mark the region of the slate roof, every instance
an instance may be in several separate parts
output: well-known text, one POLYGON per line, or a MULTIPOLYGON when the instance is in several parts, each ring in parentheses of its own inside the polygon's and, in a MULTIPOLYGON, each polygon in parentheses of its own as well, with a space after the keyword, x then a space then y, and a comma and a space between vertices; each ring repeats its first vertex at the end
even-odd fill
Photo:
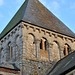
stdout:
POLYGON ((49 30, 63 34, 68 36, 73 37, 75 38, 75 34, 64 24, 55 16, 45 7, 37 0, 26 0, 18 11, 8 24, 1 34, 0 35, 0 39, 4 36, 13 28, 21 21, 22 21, 33 24, 34 25, 44 28, 49 30))
POLYGON ((11 64, 10 62, 10 64, 6 63, 2 63, 1 65, 0 63, 0 68, 12 69, 13 70, 20 71, 20 68, 16 66, 16 64, 15 63, 11 64))
POLYGON ((53 68, 47 75, 65 75, 66 72, 68 71, 68 72, 72 70, 70 69, 75 69, 75 51, 69 55, 56 63, 56 64, 53 68))
POLYGON ((24 14, 24 9, 25 11, 28 1, 29 0, 26 0, 24 3, 17 12, 8 24, 5 28, 0 35, 0 39, 4 36, 12 29, 21 21, 24 14))

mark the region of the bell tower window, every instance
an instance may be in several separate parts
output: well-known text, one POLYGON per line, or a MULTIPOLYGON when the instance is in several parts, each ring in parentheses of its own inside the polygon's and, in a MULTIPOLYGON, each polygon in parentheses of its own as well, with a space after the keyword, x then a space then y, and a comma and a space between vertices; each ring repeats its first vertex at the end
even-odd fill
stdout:
POLYGON ((43 38, 42 37, 40 44, 40 49, 47 50, 47 44, 48 46, 47 41, 47 40, 43 38))
POLYGON ((64 52, 64 56, 66 56, 71 53, 71 49, 69 45, 67 44, 65 44, 63 54, 64 52))

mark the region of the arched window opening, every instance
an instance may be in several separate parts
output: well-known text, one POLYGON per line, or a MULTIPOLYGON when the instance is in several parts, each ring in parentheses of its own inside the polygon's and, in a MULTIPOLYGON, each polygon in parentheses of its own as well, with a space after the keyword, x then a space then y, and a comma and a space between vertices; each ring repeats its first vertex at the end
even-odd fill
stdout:
POLYGON ((16 59, 19 59, 20 55, 20 50, 18 45, 16 45, 16 59))
POLYGON ((4 52, 2 47, 1 50, 1 55, 0 53, 1 64, 4 60, 4 52))
POLYGON ((63 52, 66 57, 66 54, 65 47, 63 52))
POLYGON ((19 39, 19 33, 16 37, 16 51, 15 49, 16 53, 15 58, 16 60, 20 58, 20 50, 19 45, 19 41, 20 37, 19 39))
POLYGON ((27 52, 26 50, 27 54, 27 57, 30 58, 35 58, 36 56, 35 43, 35 37, 31 32, 29 35, 28 33, 27 40, 27 44, 26 48, 27 46, 27 52))
POLYGON ((43 38, 42 37, 40 44, 40 49, 44 50, 48 50, 48 43, 47 39, 43 38))
POLYGON ((46 38, 41 38, 40 45, 40 50, 41 48, 40 53, 40 55, 42 60, 47 61, 49 60, 48 56, 48 52, 49 46, 48 42, 46 38))
POLYGON ((16 43, 20 42, 19 41, 19 35, 17 35, 16 38, 16 43))
POLYGON ((52 51, 53 55, 53 59, 55 62, 59 60, 60 60, 60 51, 59 53, 60 49, 59 44, 57 41, 54 41, 53 44, 53 53, 52 51))
POLYGON ((10 58, 12 61, 13 57, 13 48, 11 46, 10 53, 10 58))
POLYGON ((42 38, 40 44, 40 49, 44 49, 42 47, 42 38))
POLYGON ((8 45, 8 60, 12 60, 13 56, 13 50, 11 46, 11 42, 9 42, 8 45))
POLYGON ((46 39, 44 43, 45 45, 45 50, 48 50, 48 43, 46 39))
POLYGON ((71 53, 71 47, 67 44, 65 44, 63 54, 64 52, 64 56, 66 56, 71 53))

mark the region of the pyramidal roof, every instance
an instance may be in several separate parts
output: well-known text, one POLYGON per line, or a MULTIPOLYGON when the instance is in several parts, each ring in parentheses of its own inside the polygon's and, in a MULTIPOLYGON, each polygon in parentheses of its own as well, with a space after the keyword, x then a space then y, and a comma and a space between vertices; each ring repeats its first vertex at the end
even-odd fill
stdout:
POLYGON ((19 21, 22 21, 33 24, 34 25, 47 29, 55 32, 63 34, 68 36, 73 37, 75 38, 75 34, 64 24, 54 15, 44 6, 43 7, 43 3, 42 5, 38 0, 26 0, 23 4, 18 11, 11 20, 3 31, 0 35, 0 39, 3 37, 13 28, 19 23, 21 22, 19 21))

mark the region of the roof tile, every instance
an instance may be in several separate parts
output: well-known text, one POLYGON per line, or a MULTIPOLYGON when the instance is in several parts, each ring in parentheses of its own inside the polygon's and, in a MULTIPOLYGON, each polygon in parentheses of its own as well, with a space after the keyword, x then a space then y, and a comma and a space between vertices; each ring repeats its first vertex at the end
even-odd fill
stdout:
POLYGON ((21 7, 16 14, 9 23, 0 35, 0 39, 4 36, 15 26, 16 26, 17 23, 22 20, 23 21, 33 24, 37 26, 42 27, 49 30, 63 34, 68 36, 73 37, 75 38, 75 34, 63 23, 54 15, 44 6, 43 7, 43 3, 42 5, 38 0, 26 0, 22 6, 21 7))

